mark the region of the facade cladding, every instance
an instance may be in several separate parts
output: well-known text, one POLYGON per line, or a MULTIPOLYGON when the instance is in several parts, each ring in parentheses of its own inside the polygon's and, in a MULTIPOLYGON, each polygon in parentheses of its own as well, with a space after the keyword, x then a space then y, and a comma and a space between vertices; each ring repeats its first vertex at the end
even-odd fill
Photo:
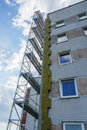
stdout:
POLYGON ((51 22, 51 28, 50 26, 51 34, 50 32, 51 41, 50 39, 51 45, 50 49, 51 51, 51 56, 50 54, 51 63, 50 67, 52 79, 51 90, 49 93, 49 97, 51 100, 51 107, 49 110, 49 116, 51 119, 51 129, 54 130, 86 130, 87 128, 87 1, 84 1, 68 7, 48 14, 48 18, 49 18, 51 22))

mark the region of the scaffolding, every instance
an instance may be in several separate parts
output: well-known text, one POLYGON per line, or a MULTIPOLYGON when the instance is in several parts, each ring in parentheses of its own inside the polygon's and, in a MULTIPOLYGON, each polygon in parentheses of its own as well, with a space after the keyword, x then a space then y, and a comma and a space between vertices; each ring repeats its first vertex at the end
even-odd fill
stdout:
POLYGON ((40 12, 41 11, 36 11, 33 17, 33 20, 29 35, 28 42, 26 46, 26 47, 23 59, 22 64, 18 81, 17 86, 15 93, 11 110, 7 127, 7 130, 38 130, 38 120, 39 108, 40 104, 39 104, 41 85, 41 81, 42 63, 43 53, 44 35, 45 25, 44 20, 40 12))

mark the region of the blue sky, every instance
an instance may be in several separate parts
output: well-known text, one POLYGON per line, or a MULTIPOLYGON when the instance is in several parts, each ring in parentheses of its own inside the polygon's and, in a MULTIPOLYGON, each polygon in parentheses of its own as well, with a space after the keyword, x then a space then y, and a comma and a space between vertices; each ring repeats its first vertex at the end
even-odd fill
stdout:
POLYGON ((12 103, 12 98, 13 100, 15 90, 17 83, 18 76, 20 71, 20 68, 24 52, 27 41, 30 25, 32 16, 35 10, 41 10, 41 12, 45 13, 54 11, 69 5, 83 0, 61 0, 53 0, 55 1, 49 0, 43 0, 45 1, 39 0, 0 0, 0 129, 2 130, 6 130, 6 128, 9 116, 12 103))

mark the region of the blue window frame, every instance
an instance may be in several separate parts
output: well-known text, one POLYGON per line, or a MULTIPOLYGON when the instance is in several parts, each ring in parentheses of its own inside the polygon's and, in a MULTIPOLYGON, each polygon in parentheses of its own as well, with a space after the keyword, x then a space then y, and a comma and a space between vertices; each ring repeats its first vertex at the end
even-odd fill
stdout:
POLYGON ((61 83, 61 97, 63 98, 68 97, 66 98, 71 97, 77 97, 78 96, 77 91, 76 83, 75 79, 69 79, 67 80, 62 80, 61 83))
POLYGON ((63 64, 71 62, 71 57, 70 52, 66 52, 64 53, 60 53, 59 56, 59 60, 60 64, 63 64))

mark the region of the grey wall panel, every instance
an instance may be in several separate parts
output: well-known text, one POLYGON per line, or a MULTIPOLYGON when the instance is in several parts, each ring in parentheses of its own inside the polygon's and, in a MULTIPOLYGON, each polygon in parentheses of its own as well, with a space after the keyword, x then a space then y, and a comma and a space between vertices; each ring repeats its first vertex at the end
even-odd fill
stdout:
POLYGON ((74 62, 63 65, 52 65, 50 68, 52 72, 52 81, 58 81, 60 79, 72 77, 82 77, 87 75, 87 59, 81 59, 83 60, 72 61, 74 62))
POLYGON ((69 50, 74 50, 82 48, 87 48, 87 36, 82 36, 75 38, 71 39, 66 42, 62 42, 58 44, 59 43, 55 44, 50 43, 52 44, 52 45, 50 49, 51 49, 53 57, 55 55, 57 55, 57 53, 62 51, 69 50))
POLYGON ((77 4, 74 6, 72 6, 68 8, 62 9, 53 13, 50 13, 49 16, 52 21, 53 22, 63 19, 65 19, 72 16, 79 14, 85 11, 86 9, 87 11, 87 1, 84 1, 84 2, 77 4), (61 14, 62 14, 62 15, 61 16, 61 14))
POLYGON ((84 19, 86 20, 79 21, 72 24, 66 25, 59 28, 55 28, 51 29, 51 37, 53 35, 57 35, 64 32, 67 32, 71 30, 80 28, 84 26, 87 26, 87 19, 84 19))
POLYGON ((50 110, 49 111, 49 117, 51 117, 52 123, 53 124, 57 124, 62 121, 87 121, 87 96, 83 96, 79 98, 70 99, 66 99, 52 98, 52 106, 50 110))

